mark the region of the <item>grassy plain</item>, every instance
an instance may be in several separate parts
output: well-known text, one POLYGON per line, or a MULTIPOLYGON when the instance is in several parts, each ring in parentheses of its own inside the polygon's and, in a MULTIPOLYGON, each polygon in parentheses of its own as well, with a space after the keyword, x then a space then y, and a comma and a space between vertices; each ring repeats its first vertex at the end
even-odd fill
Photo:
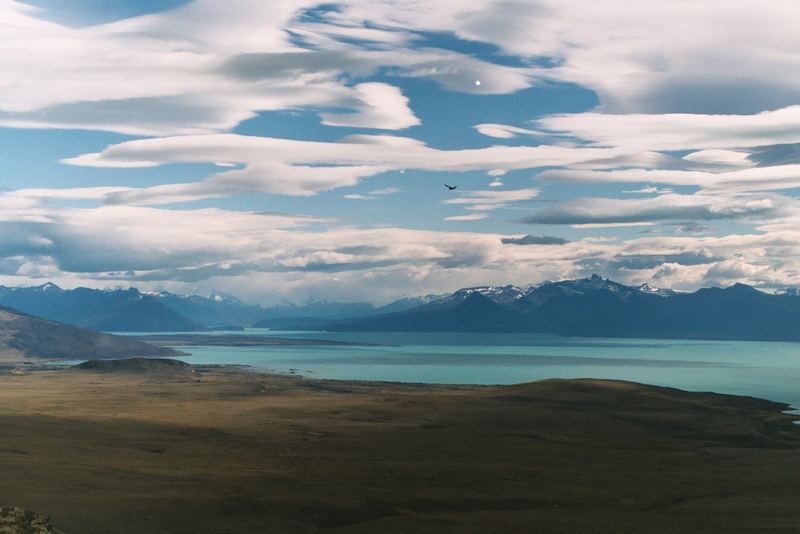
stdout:
POLYGON ((235 369, 201 368, 196 372, 129 373, 68 370, 0 375, 0 506, 16 505, 52 515, 54 526, 70 534, 277 532, 324 530, 334 532, 525 532, 617 533, 800 532, 800 431, 782 411, 786 406, 756 399, 679 391, 614 381, 554 380, 504 387, 406 385, 369 382, 326 381, 250 373, 235 369))

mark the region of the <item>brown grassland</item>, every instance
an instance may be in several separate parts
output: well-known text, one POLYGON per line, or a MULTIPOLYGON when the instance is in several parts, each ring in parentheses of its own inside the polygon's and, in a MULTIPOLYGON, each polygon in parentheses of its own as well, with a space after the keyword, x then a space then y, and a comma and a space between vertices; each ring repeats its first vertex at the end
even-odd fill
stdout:
POLYGON ((513 532, 630 533, 800 532, 800 430, 779 404, 755 399, 675 390, 614 381, 555 380, 505 387, 432 386, 316 380, 250 373, 234 369, 204 368, 197 373, 102 373, 72 370, 0 375, 0 506, 16 505, 51 515, 55 526, 70 534, 281 532, 324 530, 334 532, 513 532))

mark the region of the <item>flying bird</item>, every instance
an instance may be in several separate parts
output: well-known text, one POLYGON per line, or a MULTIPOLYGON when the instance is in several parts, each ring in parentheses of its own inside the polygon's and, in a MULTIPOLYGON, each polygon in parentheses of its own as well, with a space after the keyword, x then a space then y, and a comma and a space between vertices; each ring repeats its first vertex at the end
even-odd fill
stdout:
POLYGON ((454 190, 458 187, 456 186, 452 186, 445 183, 445 187, 449 189, 447 190, 454 190))

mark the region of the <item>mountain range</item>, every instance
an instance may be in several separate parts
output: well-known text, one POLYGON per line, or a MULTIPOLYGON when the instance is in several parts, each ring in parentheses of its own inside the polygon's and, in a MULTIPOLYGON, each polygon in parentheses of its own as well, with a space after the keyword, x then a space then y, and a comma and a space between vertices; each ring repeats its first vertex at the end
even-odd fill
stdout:
POLYGON ((183 296, 167 292, 145 293, 135 288, 110 290, 81 288, 65 290, 51 283, 33 287, 12 288, 0 286, 0 305, 51 320, 103 331, 196 331, 221 328, 259 327, 291 330, 473 332, 525 332, 580 336, 777 340, 800 341, 800 292, 791 289, 775 294, 768 294, 743 284, 722 288, 707 288, 691 293, 655 288, 648 285, 628 286, 595 275, 585 279, 550 282, 522 287, 508 285, 463 288, 451 294, 402 299, 383 306, 362 303, 310 302, 302 306, 279 306, 268 308, 244 303, 231 296, 183 296))
POLYGON ((197 322, 184 316, 167 306, 154 296, 144 294, 134 288, 123 290, 100 290, 80 287, 72 290, 64 290, 51 283, 39 286, 12 288, 0 286, 0 305, 42 318, 91 329, 105 331, 195 331, 205 329, 197 322))
POLYGON ((31 287, 12 287, 0 286, 0 305, 42 318, 101 331, 120 332, 178 332, 220 329, 235 329, 253 326, 268 328, 279 328, 288 323, 302 323, 304 327, 314 327, 335 320, 401 311, 427 302, 428 297, 400 300, 382 307, 376 307, 369 303, 310 302, 301 306, 278 306, 267 308, 245 303, 229 295, 213 295, 209 297, 194 295, 179 295, 168 292, 145 293, 135 288, 98 290, 82 287, 66 290, 52 283, 31 287))
POLYGON ((440 297, 428 295, 419 297, 401 299, 382 306, 375 306, 367 302, 347 303, 313 301, 301 306, 278 306, 262 310, 265 317, 251 325, 258 328, 289 329, 316 329, 324 327, 332 321, 343 319, 352 319, 406 311, 431 302, 440 297))
POLYGON ((682 293, 643 286, 628 286, 596 276, 584 279, 550 282, 524 288, 512 286, 493 286, 466 288, 423 305, 401 312, 332 322, 324 326, 327 330, 342 331, 510 332, 546 333, 573 336, 715 339, 800 341, 800 298, 794 293, 768 294, 741 283, 725 288, 705 288, 692 293, 682 293))

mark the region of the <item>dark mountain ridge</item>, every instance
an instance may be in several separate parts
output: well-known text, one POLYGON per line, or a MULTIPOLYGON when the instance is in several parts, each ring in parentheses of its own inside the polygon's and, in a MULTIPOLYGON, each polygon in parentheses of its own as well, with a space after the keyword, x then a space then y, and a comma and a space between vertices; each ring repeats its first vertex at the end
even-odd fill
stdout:
POLYGON ((38 317, 95 330, 110 331, 191 331, 204 330, 203 326, 166 306, 150 295, 144 294, 134 288, 123 290, 100 290, 81 287, 70 290, 64 290, 51 283, 40 286, 11 288, 0 286, 0 304, 38 317))
POLYGON ((800 295, 791 288, 771 295, 741 283, 724 288, 705 288, 690 294, 647 286, 629 286, 594 275, 585 279, 550 282, 521 287, 511 285, 470 287, 445 295, 402 299, 381 307, 366 303, 311 302, 301 306, 279 306, 268 308, 247 304, 228 296, 181 296, 166 292, 151 294, 134 289, 102 290, 83 288, 64 290, 52 284, 26 288, 0 287, 0 304, 52 320, 104 331, 194 331, 220 327, 233 328, 252 326, 282 329, 355 331, 530 332, 578 336, 641 337, 800 341, 800 295))
POLYGON ((228 295, 214 295, 207 297, 196 295, 179 295, 165 291, 147 294, 135 288, 101 290, 81 287, 67 291, 52 283, 31 287, 0 287, 0 304, 40 317, 97 330, 119 332, 147 331, 152 332, 179 332, 213 329, 229 330, 252 326, 273 328, 300 322, 306 328, 327 323, 337 319, 361 317, 409 309, 428 301, 431 297, 404 299, 379 307, 367 303, 311 302, 298 306, 277 306, 268 308, 246 303, 228 295))
POLYGON ((524 288, 516 288, 512 286, 466 288, 425 305, 401 312, 364 318, 332 322, 324 328, 337 331, 515 332, 545 333, 575 336, 800 341, 800 298, 790 293, 768 294, 741 283, 725 288, 708 288, 689 293, 658 290, 648 287, 630 287, 595 275, 587 279, 550 282, 524 288))

